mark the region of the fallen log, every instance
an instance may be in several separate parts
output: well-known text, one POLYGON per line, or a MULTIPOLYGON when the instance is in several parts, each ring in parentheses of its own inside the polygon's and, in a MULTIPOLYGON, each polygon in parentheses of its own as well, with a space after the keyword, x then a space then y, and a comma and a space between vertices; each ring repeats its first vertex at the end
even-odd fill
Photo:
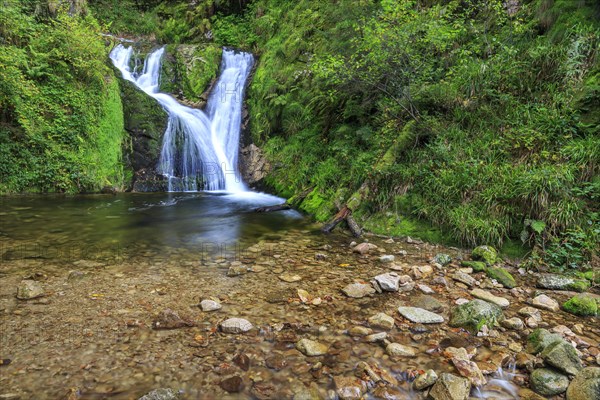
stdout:
POLYGON ((347 217, 351 212, 351 211, 347 206, 343 206, 333 218, 330 222, 327 223, 321 228, 322 232, 327 233, 331 233, 332 230, 341 222, 347 218, 347 217))
POLYGON ((350 213, 346 218, 346 222, 348 226, 349 230, 350 230, 354 237, 360 237, 362 234, 362 230, 358 224, 354 219, 350 213))
POLYGON ((272 212, 291 209, 290 205, 286 203, 282 203, 284 204, 281 204, 269 206, 255 208, 254 211, 255 212, 259 213, 272 212))

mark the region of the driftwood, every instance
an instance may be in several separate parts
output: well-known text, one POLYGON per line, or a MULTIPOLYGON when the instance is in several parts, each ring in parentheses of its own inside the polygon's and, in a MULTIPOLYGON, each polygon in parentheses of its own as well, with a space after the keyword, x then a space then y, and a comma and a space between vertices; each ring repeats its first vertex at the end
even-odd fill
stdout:
POLYGON ((362 230, 358 224, 354 219, 351 214, 346 217, 346 222, 352 234, 356 237, 360 237, 362 234, 362 230))
POLYGON ((286 203, 282 203, 284 204, 281 204, 270 206, 261 207, 254 209, 254 213, 255 212, 259 213, 272 212, 291 209, 290 208, 292 207, 288 204, 286 203))
POLYGON ((344 205, 333 218, 330 222, 326 223, 321 229, 324 233, 331 233, 336 226, 340 223, 345 220, 352 234, 356 237, 360 237, 362 233, 361 229, 352 216, 352 212, 348 206, 344 205))

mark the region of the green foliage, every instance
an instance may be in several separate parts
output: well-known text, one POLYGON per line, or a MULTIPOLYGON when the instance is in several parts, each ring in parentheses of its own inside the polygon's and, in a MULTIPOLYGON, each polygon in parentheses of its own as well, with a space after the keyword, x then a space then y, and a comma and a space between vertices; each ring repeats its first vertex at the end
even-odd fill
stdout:
POLYGON ((0 144, 2 180, 0 184, 0 192, 37 191, 77 192, 98 189, 105 185, 121 185, 122 171, 120 159, 123 130, 123 119, 117 84, 110 69, 106 65, 107 52, 99 35, 99 26, 91 16, 72 16, 64 9, 57 10, 56 18, 38 21, 27 16, 22 6, 13 4, 0 9, 0 32, 19 32, 18 37, 8 33, 2 35, 3 48, 0 54, 0 130, 2 138, 0 144))

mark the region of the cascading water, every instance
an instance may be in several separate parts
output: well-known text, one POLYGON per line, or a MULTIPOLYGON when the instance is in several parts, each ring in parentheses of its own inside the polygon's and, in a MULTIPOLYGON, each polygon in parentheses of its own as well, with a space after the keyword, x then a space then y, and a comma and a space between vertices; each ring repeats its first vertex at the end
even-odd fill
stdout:
POLYGON ((137 73, 137 65, 131 70, 131 62, 134 48, 118 45, 110 52, 110 57, 116 67, 122 72, 123 78, 128 80, 158 101, 170 116, 164 136, 158 168, 158 172, 168 179, 169 191, 225 190, 232 192, 244 191, 245 187, 238 171, 238 153, 242 106, 245 84, 253 64, 252 54, 223 49, 220 76, 208 100, 206 112, 181 105, 170 95, 159 92, 159 81, 162 57, 164 53, 164 48, 158 49, 147 56, 141 73, 137 73))

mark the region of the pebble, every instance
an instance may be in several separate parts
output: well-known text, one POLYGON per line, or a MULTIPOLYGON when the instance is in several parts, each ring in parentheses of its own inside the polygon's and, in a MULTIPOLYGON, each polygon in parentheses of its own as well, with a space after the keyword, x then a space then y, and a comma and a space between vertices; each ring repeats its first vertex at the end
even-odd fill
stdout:
POLYGON ((389 330, 393 328, 395 323, 394 318, 384 313, 378 313, 368 319, 368 322, 371 327, 376 329, 389 330))
POLYGON ((288 273, 284 273, 280 275, 279 274, 278 278, 283 281, 289 283, 297 282, 301 280, 302 278, 301 276, 294 274, 288 273))
POLYGON ((372 333, 372 329, 362 326, 355 326, 351 328, 350 328, 348 332, 349 335, 353 337, 361 337, 369 335, 372 333))
POLYGON ((326 354, 328 350, 328 346, 319 342, 304 338, 296 343, 296 349, 302 353, 307 356, 320 356, 326 354))
POLYGON ((386 339, 388 334, 386 333, 388 332, 380 332, 376 333, 365 336, 365 339, 364 337, 365 342, 372 343, 382 341, 386 339))
POLYGON ((386 346, 386 353, 391 356, 410 357, 414 357, 416 354, 416 350, 411 347, 406 346, 398 343, 390 343, 390 344, 386 346))
POLYGON ((222 308, 222 306, 218 301, 210 299, 205 299, 200 302, 200 306, 202 310, 202 311, 207 312, 214 311, 218 310, 222 308))
POLYGON ((375 294, 376 292, 372 285, 368 284, 358 283, 352 283, 343 288, 342 291, 346 296, 353 298, 361 298, 370 295, 375 294))
POLYGON ((251 330, 253 326, 248 320, 241 318, 230 318, 220 323, 221 332, 234 334, 245 333, 251 330))

